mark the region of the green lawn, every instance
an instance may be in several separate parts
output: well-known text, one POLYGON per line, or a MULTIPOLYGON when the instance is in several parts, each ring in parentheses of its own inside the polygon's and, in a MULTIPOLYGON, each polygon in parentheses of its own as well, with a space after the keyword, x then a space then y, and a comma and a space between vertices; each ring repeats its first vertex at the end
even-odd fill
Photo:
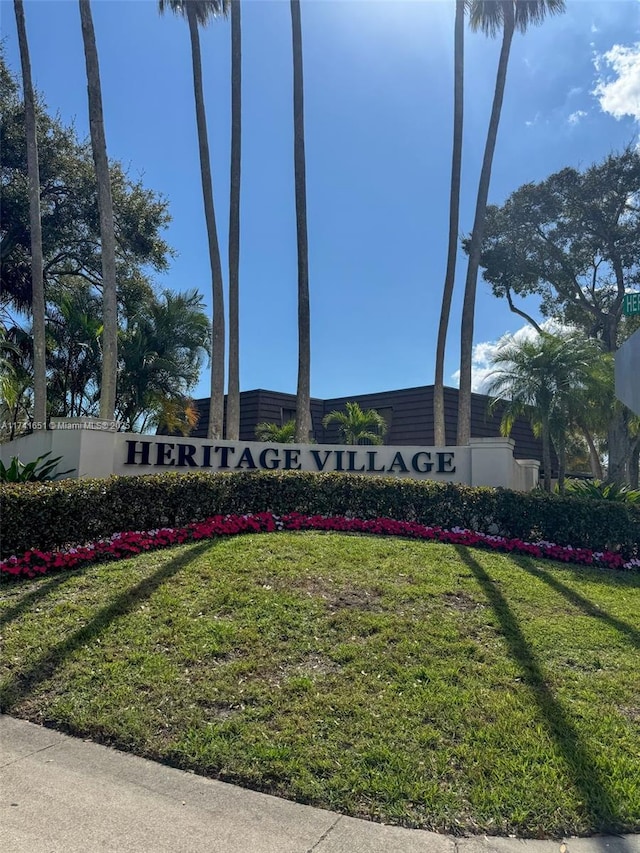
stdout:
POLYGON ((640 831, 640 575, 608 573, 459 547, 397 539, 316 533, 280 533, 230 538, 188 545, 2 588, 2 704, 9 713, 202 773, 357 816, 399 824, 455 832, 515 833, 528 836, 640 831))

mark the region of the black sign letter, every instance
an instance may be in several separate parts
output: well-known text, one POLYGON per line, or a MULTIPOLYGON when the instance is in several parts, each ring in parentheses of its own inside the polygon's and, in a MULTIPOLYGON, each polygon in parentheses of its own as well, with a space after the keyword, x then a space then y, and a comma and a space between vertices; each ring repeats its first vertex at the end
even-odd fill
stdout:
POLYGON ((156 466, 175 466, 175 461, 172 457, 173 448, 175 447, 174 443, 156 442, 157 450, 156 466))
POLYGON ((419 473, 426 473, 431 472, 433 468, 433 464, 431 461, 431 454, 428 452, 422 451, 415 454, 412 458, 412 466, 413 470, 419 473), (422 455, 426 458, 424 463, 420 466, 419 459, 422 455))
POLYGON ((128 449, 126 465, 149 465, 149 454, 151 442, 145 441, 140 442, 129 440, 127 440, 128 449), (136 457, 139 453, 141 456, 140 462, 136 461, 136 457), (139 443, 141 446, 141 450, 136 449, 139 443))
POLYGON ((455 473, 456 469, 455 465, 453 465, 454 456, 454 452, 437 452, 438 460, 438 466, 437 473, 455 473))

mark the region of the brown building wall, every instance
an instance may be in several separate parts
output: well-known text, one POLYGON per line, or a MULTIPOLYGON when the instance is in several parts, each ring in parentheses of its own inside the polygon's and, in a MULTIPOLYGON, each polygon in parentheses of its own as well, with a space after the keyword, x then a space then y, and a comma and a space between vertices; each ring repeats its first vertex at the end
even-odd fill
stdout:
MULTIPOLYGON (((314 436, 317 443, 340 443, 337 426, 333 425, 325 430, 322 425, 323 416, 334 410, 344 410, 346 402, 355 401, 364 409, 374 408, 384 415, 390 427, 383 443, 393 445, 433 446, 433 385, 382 392, 325 399, 311 398, 311 408, 314 436)), ((266 421, 282 424, 295 415, 295 395, 262 389, 257 389, 240 393, 240 440, 255 441, 255 428, 258 423, 266 421)), ((499 436, 502 410, 499 404, 491 415, 488 410, 489 397, 473 393, 471 401, 471 434, 475 437, 499 436)), ((515 458, 542 460, 541 441, 534 436, 529 421, 520 417, 514 425, 511 435, 515 442, 515 458)), ((456 440, 457 402, 458 391, 454 388, 445 388, 445 415, 447 444, 454 445, 456 440)), ((194 437, 206 437, 209 402, 206 398, 196 401, 200 414, 199 426, 193 432, 194 437)))

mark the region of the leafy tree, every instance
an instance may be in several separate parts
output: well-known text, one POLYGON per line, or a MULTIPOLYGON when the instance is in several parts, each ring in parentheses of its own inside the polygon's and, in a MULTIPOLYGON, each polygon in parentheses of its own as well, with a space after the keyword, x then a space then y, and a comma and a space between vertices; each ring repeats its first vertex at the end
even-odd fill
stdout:
MULTIPOLYGON (((65 127, 59 118, 50 116, 42 102, 36 99, 43 254, 44 289, 47 295, 67 283, 71 287, 79 276, 98 290, 102 290, 102 267, 96 181, 90 145, 78 139, 74 127, 65 127)), ((2 218, 0 226, 1 290, 0 307, 19 312, 29 311, 32 302, 29 198, 27 180, 27 153, 24 130, 24 107, 18 95, 18 84, 0 54, 0 179, 2 186, 2 218)), ((120 163, 111 162, 111 179, 116 235, 116 265, 120 299, 141 289, 152 290, 148 274, 167 270, 172 251, 160 234, 170 220, 167 201, 128 176, 120 163)))
POLYGON ((346 402, 346 412, 335 410, 326 415, 322 421, 325 428, 331 424, 336 423, 344 443, 349 445, 366 444, 381 445, 388 426, 383 416, 374 409, 363 410, 357 402, 346 402))
POLYGON ((42 228, 40 214, 40 189, 39 166, 36 123, 36 103, 31 74, 31 68, 23 2, 19 0, 14 0, 14 5, 22 70, 27 160, 29 207, 32 293, 33 341, 34 357, 33 361, 34 407, 34 419, 38 429, 45 428, 47 415, 46 402, 45 313, 45 300, 43 274, 42 228))
POLYGON ((502 30, 502 44, 498 66, 494 96, 477 195, 473 227, 469 248, 469 255, 464 294, 461 331, 460 388, 458 398, 457 445, 469 444, 471 422, 471 394, 472 356, 476 290, 492 166, 503 99, 511 44, 516 29, 525 32, 530 25, 542 23, 547 13, 553 14, 564 12, 565 0, 480 0, 471 0, 470 23, 473 30, 480 30, 492 37, 502 30))
POLYGON ((465 9, 468 4, 467 0, 456 0, 454 39, 454 116, 451 183, 450 192, 448 248, 446 269, 436 351, 434 389, 434 443, 438 446, 444 446, 446 442, 444 403, 444 366, 447 334, 454 287, 458 241, 462 153, 464 58, 464 35, 465 9))
MULTIPOLYGON (((119 163, 112 163, 110 183, 113 194, 118 288, 120 352, 116 403, 118 415, 134 430, 158 424, 189 431, 198 417, 188 396, 209 347, 210 329, 199 295, 166 293, 156 297, 150 273, 167 269, 171 250, 159 234, 169 220, 168 203, 137 181, 130 180, 119 163), (144 371, 137 373, 134 355, 145 352, 144 371)), ((96 180, 90 144, 78 140, 74 129, 49 116, 41 101, 36 101, 41 186, 40 193, 46 309, 47 394, 50 413, 56 416, 97 416, 101 386, 102 334, 101 292, 103 281, 96 180)), ((23 101, 18 97, 18 84, 0 54, 0 138, 3 155, 0 163, 3 198, 0 250, 2 258, 2 351, 11 368, 3 371, 2 400, 2 439, 16 436, 33 420, 33 335, 26 318, 32 297, 29 201, 23 101)))
POLYGON ((207 438, 222 438, 224 410, 224 380, 225 334, 223 281, 219 243, 216 223, 206 117, 204 102, 199 27, 207 25, 212 18, 227 14, 230 0, 159 0, 159 9, 162 14, 167 8, 186 19, 190 33, 193 78, 203 197, 207 230, 212 281, 213 312, 212 345, 211 395, 207 438))
MULTIPOLYGON (((640 286, 640 153, 628 148, 581 172, 568 167, 537 184, 526 184, 511 194, 503 206, 488 208, 481 258, 484 278, 490 283, 494 294, 507 300, 512 310, 538 328, 538 324, 516 301, 517 297, 538 296, 542 314, 581 329, 584 335, 599 341, 604 352, 613 354, 637 325, 637 320, 623 317, 622 306, 625 290, 640 286)), ((622 406, 610 406, 608 424, 609 479, 624 483, 633 478, 633 458, 635 443, 630 429, 631 413, 622 406)))
POLYGON ((117 331, 118 327, 116 273, 115 232, 112 195, 104 125, 99 65, 90 0, 79 0, 87 79, 91 144, 95 168, 101 241, 102 273, 102 376, 100 388, 100 417, 104 420, 113 420, 115 406, 117 363, 117 331))
POLYGON ((195 402, 189 397, 176 397, 171 399, 164 397, 158 399, 155 407, 145 414, 145 418, 139 432, 146 432, 150 416, 154 424, 166 434, 175 434, 179 432, 184 436, 188 436, 197 425, 199 420, 199 413, 195 402))
MULTIPOLYGON (((159 297, 149 293, 137 302, 133 311, 125 315, 119 334, 119 365, 115 414, 128 431, 141 431, 156 426, 164 426, 170 430, 189 432, 197 421, 197 413, 189 395, 198 380, 202 362, 210 348, 210 325, 203 308, 202 297, 196 290, 178 293, 166 290, 159 297)), ((53 415, 66 417, 95 416, 99 395, 101 370, 99 299, 87 282, 79 280, 73 288, 62 289, 51 304, 48 319, 49 377, 50 407, 53 415)))
POLYGON ((616 402, 614 390, 614 361, 611 355, 600 350, 595 353, 583 386, 576 390, 571 400, 570 415, 570 434, 568 441, 577 436, 581 437, 587 448, 590 468, 593 476, 598 479, 603 479, 602 456, 606 447, 607 425, 616 402))
POLYGON ((298 371, 296 401, 296 439, 300 442, 309 442, 312 427, 310 409, 310 320, 306 180, 305 136, 304 131, 304 97, 301 13, 299 0, 290 0, 292 27, 293 81, 294 149, 295 194, 296 214, 298 274, 298 371))
POLYGON ((239 365, 239 267, 240 245, 240 190, 241 168, 241 66, 242 62, 241 39, 241 0, 230 0, 231 24, 231 159, 230 182, 229 262, 229 356, 226 431, 226 438, 237 440, 239 436, 240 410, 239 365))
POLYGON ((20 432, 19 421, 28 422, 31 401, 30 390, 32 383, 32 338, 17 326, 7 329, 0 324, 0 440, 11 440, 20 432))
POLYGON ((263 422, 256 425, 255 434, 258 441, 274 443, 294 443, 296 440, 296 424, 295 420, 291 420, 281 426, 275 423, 263 422))
POLYGON ((551 441, 555 442, 559 460, 559 485, 562 492, 564 483, 566 438, 576 394, 586 386, 593 361, 597 359, 598 347, 578 334, 552 335, 542 331, 534 340, 506 341, 498 350, 491 361, 495 369, 490 374, 487 393, 496 398, 494 405, 499 401, 504 405, 501 426, 503 435, 509 435, 517 417, 528 414, 535 432, 541 436, 543 447, 543 465, 546 491, 551 491, 551 441))
POLYGON ((12 362, 12 356, 18 355, 18 349, 9 339, 6 330, 0 325, 0 394, 4 400, 7 395, 11 380, 15 372, 14 366, 12 362))

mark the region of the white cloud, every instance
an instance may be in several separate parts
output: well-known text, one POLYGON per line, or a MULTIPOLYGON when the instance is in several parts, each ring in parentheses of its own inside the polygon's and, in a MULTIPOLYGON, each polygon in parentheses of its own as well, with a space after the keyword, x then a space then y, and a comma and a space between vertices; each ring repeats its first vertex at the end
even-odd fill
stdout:
MULTIPOLYGON (((527 340, 535 340, 538 336, 537 332, 531 325, 526 324, 514 333, 506 333, 496 341, 482 342, 475 345, 473 349, 472 362, 472 391, 476 393, 485 393, 490 375, 493 371, 492 360, 499 348, 506 343, 514 342, 518 343, 527 340)), ((540 324, 542 329, 551 333, 560 332, 564 327, 553 320, 548 320, 540 324)), ((451 377, 451 381, 454 387, 459 387, 459 369, 451 377)))
POLYGON ((569 124, 573 125, 577 125, 581 119, 587 116, 587 112, 583 110, 577 110, 569 115, 567 120, 569 124))
POLYGON ((594 56, 594 65, 600 77, 595 88, 592 93, 597 97, 602 110, 619 119, 625 116, 630 116, 640 123, 640 42, 636 42, 634 46, 615 45, 608 51, 603 54, 594 56), (604 74, 608 68, 615 76, 604 74))

